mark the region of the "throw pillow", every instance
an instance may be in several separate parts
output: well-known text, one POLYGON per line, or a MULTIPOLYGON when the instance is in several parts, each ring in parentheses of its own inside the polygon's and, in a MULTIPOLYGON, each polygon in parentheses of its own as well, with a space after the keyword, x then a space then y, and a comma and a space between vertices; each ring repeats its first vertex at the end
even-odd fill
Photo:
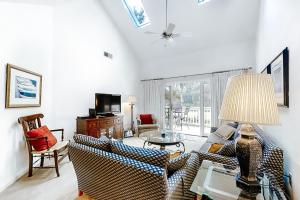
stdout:
POLYGON ((239 123, 237 122, 230 122, 226 124, 236 129, 238 128, 239 123))
POLYGON ((190 154, 188 153, 182 153, 182 154, 174 158, 171 158, 168 163, 168 168, 167 166, 168 173, 169 175, 180 169, 185 165, 187 161, 190 157, 190 154))
POLYGON ((181 151, 177 151, 173 153, 170 153, 170 159, 175 158, 181 155, 182 152, 181 151))
POLYGON ((213 143, 213 145, 212 143, 208 151, 210 153, 215 153, 221 149, 224 145, 224 144, 213 143))
POLYGON ((218 154, 224 156, 230 157, 234 157, 236 156, 235 147, 235 140, 231 140, 233 141, 226 142, 222 148, 216 152, 218 154))
POLYGON ((95 148, 106 151, 110 152, 111 151, 110 142, 108 138, 106 137, 95 138, 90 136, 78 134, 77 134, 73 136, 74 141, 77 143, 82 144, 95 148))
POLYGON ((128 157, 133 159, 151 164, 159 167, 166 168, 170 157, 170 153, 166 151, 163 151, 151 149, 147 149, 136 147, 129 146, 117 141, 111 143, 111 148, 112 152, 123 156, 128 157))
POLYGON ((226 140, 227 140, 234 134, 236 129, 231 126, 227 125, 223 125, 219 127, 214 133, 220 137, 226 140))
POLYGON ((212 143, 224 144, 229 141, 222 138, 217 134, 215 133, 217 132, 212 132, 214 133, 209 134, 207 141, 209 143, 214 144, 212 143))
POLYGON ((41 151, 49 149, 57 143, 57 139, 55 137, 48 128, 47 126, 42 126, 42 127, 35 129, 33 129, 28 132, 27 133, 27 137, 32 138, 48 137, 47 138, 47 140, 42 138, 35 141, 30 141, 31 144, 36 151, 41 151))
POLYGON ((153 124, 152 114, 141 114, 140 117, 141 122, 142 126, 144 124, 153 124))

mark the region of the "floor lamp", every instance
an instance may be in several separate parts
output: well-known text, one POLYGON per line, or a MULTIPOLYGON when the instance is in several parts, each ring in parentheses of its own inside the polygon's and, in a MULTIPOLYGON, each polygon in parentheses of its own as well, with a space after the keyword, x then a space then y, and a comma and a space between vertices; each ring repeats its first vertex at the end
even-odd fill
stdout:
POLYGON ((136 102, 136 96, 132 95, 129 95, 128 97, 128 101, 131 108, 131 130, 134 134, 135 130, 134 132, 134 126, 133 113, 133 109, 136 102))

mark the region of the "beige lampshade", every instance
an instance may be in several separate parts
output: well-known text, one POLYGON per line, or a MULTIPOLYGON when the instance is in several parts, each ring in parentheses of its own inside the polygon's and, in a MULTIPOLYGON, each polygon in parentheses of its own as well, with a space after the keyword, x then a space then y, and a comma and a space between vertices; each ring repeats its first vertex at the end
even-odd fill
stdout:
POLYGON ((224 120, 242 122, 242 123, 259 124, 271 125, 272 124, 279 124, 279 117, 277 104, 275 100, 275 94, 273 81, 271 76, 267 74, 243 74, 230 78, 228 81, 219 116, 219 119, 224 120))
POLYGON ((129 94, 128 99, 129 104, 135 104, 136 102, 136 96, 132 95, 130 95, 129 94))

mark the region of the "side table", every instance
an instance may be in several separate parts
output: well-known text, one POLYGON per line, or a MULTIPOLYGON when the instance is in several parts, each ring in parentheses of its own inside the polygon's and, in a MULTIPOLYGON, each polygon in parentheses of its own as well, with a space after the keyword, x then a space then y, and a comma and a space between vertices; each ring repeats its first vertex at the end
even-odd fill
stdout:
POLYGON ((250 193, 243 190, 236 186, 236 182, 235 177, 239 170, 240 169, 234 167, 213 162, 206 160, 204 160, 201 165, 190 189, 193 192, 202 197, 202 200, 206 199, 225 200, 278 200, 276 199, 284 200, 287 198, 281 193, 279 188, 273 185, 271 185, 268 177, 266 174, 262 177, 260 182, 262 187, 260 193, 250 193))

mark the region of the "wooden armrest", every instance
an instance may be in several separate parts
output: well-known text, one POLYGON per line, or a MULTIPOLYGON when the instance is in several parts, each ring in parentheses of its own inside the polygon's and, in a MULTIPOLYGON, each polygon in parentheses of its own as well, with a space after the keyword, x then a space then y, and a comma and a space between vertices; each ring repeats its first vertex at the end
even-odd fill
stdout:
POLYGON ((61 136, 61 141, 64 141, 64 129, 60 128, 62 129, 54 129, 49 131, 53 132, 57 132, 60 131, 62 135, 61 136))
POLYGON ((53 132, 62 131, 63 133, 64 129, 54 129, 49 131, 53 132))

